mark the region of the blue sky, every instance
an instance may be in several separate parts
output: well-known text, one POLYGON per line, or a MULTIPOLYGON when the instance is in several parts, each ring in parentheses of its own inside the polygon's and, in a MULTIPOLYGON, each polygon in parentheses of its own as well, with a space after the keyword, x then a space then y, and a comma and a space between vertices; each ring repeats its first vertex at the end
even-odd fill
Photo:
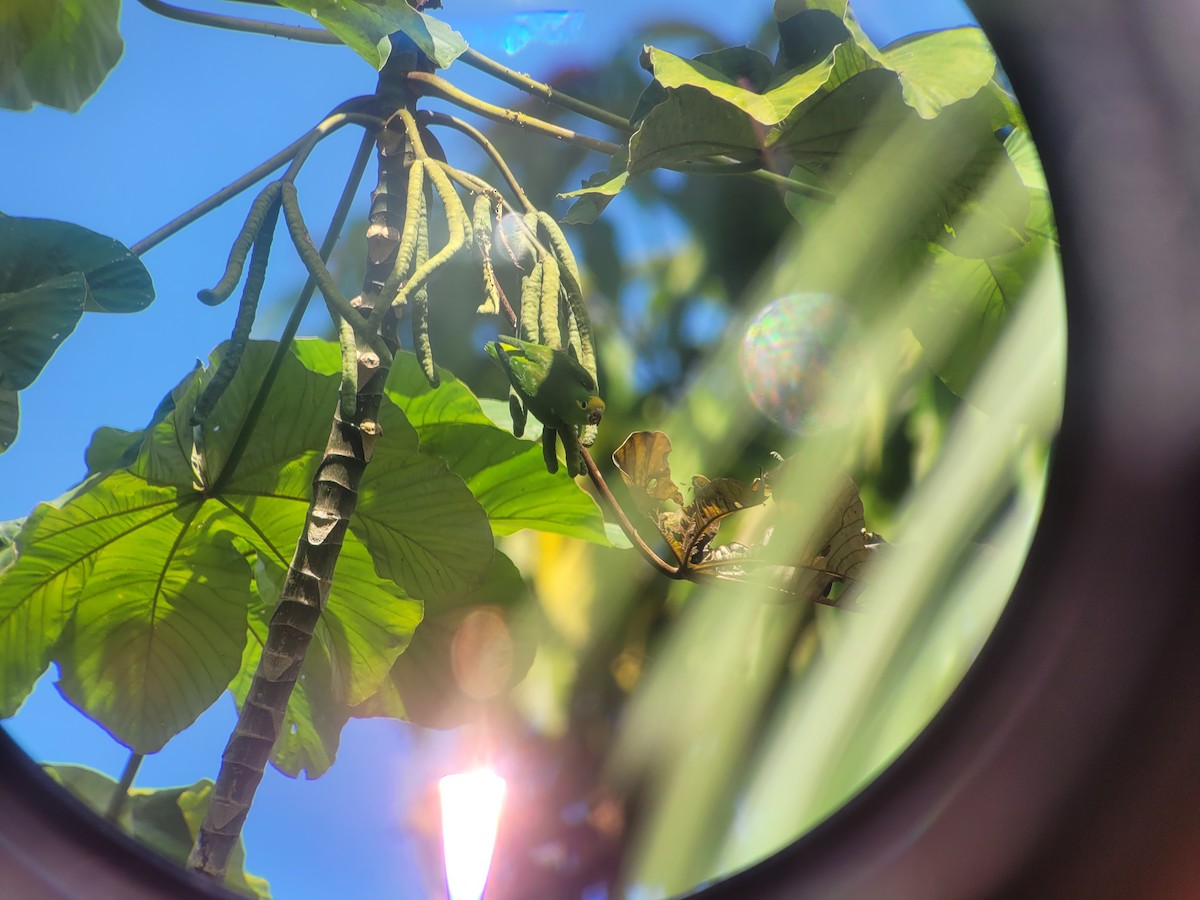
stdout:
MULTIPOLYGON (((96 97, 77 115, 42 108, 29 113, 0 112, 4 170, 0 185, 0 212, 70 221, 131 244, 286 145, 346 97, 372 92, 376 73, 348 50, 198 28, 160 18, 128 0, 121 18, 126 54, 96 97)), ((0 521, 27 515, 37 502, 59 496, 84 475, 83 453, 93 431, 101 425, 142 427, 166 390, 228 335, 233 309, 203 307, 194 292, 215 280, 249 202, 241 197, 145 255, 158 295, 149 310, 133 316, 87 315, 34 385, 21 394, 21 432, 14 446, 0 458, 0 521)), ((250 869, 270 879, 276 898, 424 896, 402 835, 403 810, 410 786, 438 774, 428 755, 412 752, 418 736, 393 722, 353 721, 345 732, 337 765, 318 781, 295 782, 269 770, 246 828, 250 869), (299 823, 323 823, 299 859, 289 848, 299 823)), ((537 3, 446 0, 443 14, 479 51, 543 78, 558 64, 604 60, 638 23, 677 15, 702 23, 735 45, 749 39, 770 9, 768 0, 632 3, 579 0, 547 18, 537 3)), ((39 760, 82 763, 118 775, 129 752, 58 698, 51 671, 7 729, 39 760)), ((141 768, 138 786, 180 785, 213 775, 235 714, 227 696, 141 768)), ((958 0, 862 0, 854 5, 868 33, 881 44, 913 31, 968 23, 969 15, 958 0)), ((317 232, 328 219, 359 137, 348 128, 317 150, 300 180, 306 218, 317 232)), ((499 103, 514 92, 458 64, 447 75, 464 88, 499 103)), ((275 252, 266 292, 281 292, 301 282, 302 271, 286 252, 275 252)))

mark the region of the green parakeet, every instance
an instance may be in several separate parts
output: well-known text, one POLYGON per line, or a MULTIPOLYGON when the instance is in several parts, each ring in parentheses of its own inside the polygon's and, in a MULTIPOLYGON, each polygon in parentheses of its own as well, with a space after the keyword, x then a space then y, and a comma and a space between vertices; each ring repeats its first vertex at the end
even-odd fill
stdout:
POLYGON ((588 371, 566 352, 501 335, 498 340, 487 344, 485 349, 506 373, 514 392, 510 400, 515 432, 519 437, 523 431, 526 414, 531 412, 543 425, 543 451, 548 471, 557 472, 556 436, 563 440, 570 474, 574 476, 582 472, 582 459, 576 443, 580 426, 599 424, 604 411, 604 403, 597 393, 597 384, 588 371))

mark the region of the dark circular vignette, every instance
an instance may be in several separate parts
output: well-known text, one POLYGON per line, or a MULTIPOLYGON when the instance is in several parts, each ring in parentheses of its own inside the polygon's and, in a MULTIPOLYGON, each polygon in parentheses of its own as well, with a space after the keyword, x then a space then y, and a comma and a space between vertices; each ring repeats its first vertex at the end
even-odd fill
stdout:
MULTIPOLYGON (((933 722, 893 766, 823 825, 770 859, 698 893, 699 898, 901 898, 1193 896, 1200 874, 1200 577, 1189 514, 1200 502, 1200 381, 1193 370, 1200 329, 1192 263, 1200 237, 1200 169, 1188 158, 1200 130, 1200 58, 1190 51, 1200 42, 1200 9, 1134 0, 968 0, 1011 78, 1043 158, 1060 226, 1068 304, 1068 370, 1065 411, 1041 523, 1017 590, 975 666, 933 722)), ((229 897, 168 863, 85 811, 0 732, 0 880, 6 897, 229 897)))

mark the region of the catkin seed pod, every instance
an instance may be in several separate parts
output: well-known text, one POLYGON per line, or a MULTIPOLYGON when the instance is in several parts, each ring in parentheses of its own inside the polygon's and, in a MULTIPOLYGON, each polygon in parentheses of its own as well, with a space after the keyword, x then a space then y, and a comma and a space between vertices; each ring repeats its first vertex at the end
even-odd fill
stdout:
POLYGON ((231 249, 224 274, 213 288, 198 291, 197 298, 207 305, 214 306, 223 302, 231 296, 241 278, 246 259, 270 215, 272 232, 277 219, 279 209, 280 181, 274 181, 267 185, 260 193, 251 206, 246 219, 231 249))
POLYGON ((235 375, 250 336, 266 274, 270 250, 280 210, 280 195, 278 189, 272 194, 273 200, 265 210, 253 243, 248 274, 229 343, 216 370, 196 401, 191 417, 191 425, 200 425, 209 415, 235 375))
POLYGON ((559 321, 559 304, 560 272, 558 264, 552 256, 548 255, 541 260, 542 274, 539 307, 541 342, 554 349, 560 349, 562 345, 559 321))
POLYGON ((540 335, 539 320, 542 274, 542 263, 535 264, 529 274, 523 278, 521 294, 521 338, 537 344, 540 335))
POLYGON ((480 194, 475 198, 472 216, 474 229, 476 236, 476 246, 480 257, 484 302, 477 308, 477 313, 500 315, 500 291, 491 257, 492 201, 487 195, 480 194))
MULTIPOLYGON (((422 370, 431 386, 437 387, 440 381, 434 362, 429 335, 429 305, 427 284, 423 281, 421 285, 414 293, 412 299, 411 319, 414 349, 422 370)), ((428 260, 429 252, 428 224, 426 216, 419 224, 416 251, 416 271, 420 271, 428 260)))
POLYGON ((422 220, 428 215, 424 186, 425 162, 417 158, 411 165, 409 171, 404 226, 393 267, 381 291, 381 296, 385 304, 393 303, 411 270, 416 247, 418 229, 422 220))
POLYGON ((557 222, 548 213, 541 211, 538 215, 538 223, 546 232, 548 241, 561 266, 561 282, 571 314, 568 321, 569 330, 576 339, 572 341, 580 363, 594 379, 598 381, 593 336, 588 313, 582 290, 580 271, 570 246, 557 222))

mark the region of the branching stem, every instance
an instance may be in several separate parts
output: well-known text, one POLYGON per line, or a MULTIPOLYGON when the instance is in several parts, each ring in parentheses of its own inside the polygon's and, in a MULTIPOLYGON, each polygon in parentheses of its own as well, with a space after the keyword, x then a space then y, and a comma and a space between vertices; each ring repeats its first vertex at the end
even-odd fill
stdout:
POLYGON ((623 509, 613 495, 595 462, 586 448, 578 445, 589 477, 606 505, 613 514, 619 526, 638 552, 660 573, 672 579, 681 579, 685 577, 680 567, 669 564, 655 553, 644 540, 625 514, 623 509))
POLYGON ((497 106, 478 99, 460 90, 438 76, 426 72, 412 71, 407 74, 407 79, 426 93, 433 95, 487 118, 539 133, 585 149, 611 156, 621 151, 621 145, 578 133, 517 111, 497 106))
POLYGON ((144 754, 133 752, 130 756, 116 785, 105 813, 105 818, 109 821, 114 823, 118 822, 128 802, 129 794, 138 771, 144 759, 144 754))
POLYGON ((204 26, 247 33, 260 34, 314 43, 339 45, 343 42, 326 29, 295 26, 192 10, 172 5, 160 0, 137 0, 148 10, 171 19, 204 26))
MULTIPOLYGON (((185 227, 239 194, 290 161, 314 137, 315 127, 262 163, 130 247, 133 254, 141 256, 185 227)), ((356 111, 373 103, 374 98, 370 96, 359 96, 339 104, 321 121, 327 121, 340 113, 356 111)))
POLYGON ((536 81, 529 76, 504 66, 468 47, 460 58, 465 63, 523 91, 627 134, 631 134, 635 129, 626 118, 559 91, 547 84, 536 81))

